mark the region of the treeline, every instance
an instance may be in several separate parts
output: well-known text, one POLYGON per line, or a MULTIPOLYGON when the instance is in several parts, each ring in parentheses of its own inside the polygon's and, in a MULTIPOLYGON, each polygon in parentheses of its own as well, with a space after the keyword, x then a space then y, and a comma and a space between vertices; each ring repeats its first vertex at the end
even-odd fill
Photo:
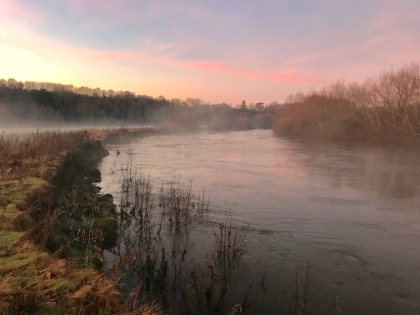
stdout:
POLYGON ((66 89, 64 85, 55 85, 50 83, 49 90, 43 88, 39 89, 42 85, 32 86, 27 82, 23 83, 9 78, 9 80, 0 80, 0 124, 9 124, 33 122, 99 123, 149 123, 160 124, 167 128, 190 130, 205 127, 216 130, 239 130, 257 128, 271 128, 278 106, 269 106, 265 107, 261 104, 257 107, 242 106, 238 109, 226 104, 218 104, 210 105, 196 99, 188 99, 184 101, 178 99, 168 100, 163 97, 156 98, 125 92, 111 94, 107 93, 86 93, 92 95, 79 94, 77 89, 66 89))
POLYGON ((7 79, 9 80, 0 79, 0 86, 4 86, 12 88, 20 88, 28 90, 45 90, 51 92, 73 92, 79 94, 91 96, 105 96, 128 95, 133 95, 135 94, 129 91, 115 91, 111 89, 107 90, 98 88, 92 88, 83 86, 79 87, 69 84, 63 84, 47 82, 23 81, 18 81, 12 78, 7 79))
POLYGON ((374 79, 369 79, 361 84, 353 83, 347 84, 341 81, 326 87, 324 89, 307 94, 299 93, 288 98, 285 105, 279 109, 273 128, 276 135, 314 139, 347 140, 357 140, 386 142, 411 141, 420 140, 420 69, 418 64, 412 64, 396 70, 386 72, 374 79))
POLYGON ((14 119, 21 122, 30 120, 37 121, 63 121, 67 122, 86 121, 98 122, 107 120, 112 121, 135 121, 142 122, 148 119, 153 121, 153 114, 164 108, 168 109, 172 106, 168 101, 162 98, 156 99, 145 96, 135 96, 131 94, 124 94, 113 96, 89 96, 67 91, 28 90, 21 87, 11 87, 0 84, 0 112, 3 118, 6 117, 14 119))

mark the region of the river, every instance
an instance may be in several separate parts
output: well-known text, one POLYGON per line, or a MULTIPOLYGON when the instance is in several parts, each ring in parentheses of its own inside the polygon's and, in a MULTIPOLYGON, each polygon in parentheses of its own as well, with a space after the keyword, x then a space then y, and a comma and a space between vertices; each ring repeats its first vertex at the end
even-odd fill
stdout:
POLYGON ((191 238, 193 245, 192 250, 198 261, 204 261, 219 223, 228 220, 247 227, 246 243, 237 269, 232 293, 227 298, 227 305, 241 303, 244 296, 251 302, 251 314, 273 314, 290 313, 294 308, 295 280, 298 271, 299 291, 303 290, 305 274, 309 263, 307 310, 308 314, 327 313, 337 303, 345 314, 414 314, 420 311, 420 151, 387 147, 330 144, 310 144, 276 137, 267 129, 250 131, 172 135, 159 135, 135 139, 128 143, 108 145, 109 154, 100 165, 103 192, 112 194, 118 205, 124 165, 142 169, 150 178, 156 190, 164 182, 174 178, 192 182, 193 190, 198 192, 204 190, 211 200, 209 212, 203 220, 194 223, 191 238))

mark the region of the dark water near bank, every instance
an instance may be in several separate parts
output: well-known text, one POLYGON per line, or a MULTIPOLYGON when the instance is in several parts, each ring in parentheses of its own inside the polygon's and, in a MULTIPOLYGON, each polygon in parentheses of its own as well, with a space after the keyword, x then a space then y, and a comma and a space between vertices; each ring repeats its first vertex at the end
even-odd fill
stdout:
POLYGON ((246 295, 252 304, 251 314, 273 314, 290 313, 294 306, 295 274, 298 270, 300 280, 304 277, 306 263, 310 262, 307 309, 310 314, 326 313, 334 305, 340 282, 340 306, 345 314, 417 314, 420 310, 420 150, 350 146, 327 144, 304 144, 274 137, 269 130, 248 131, 221 133, 203 133, 192 135, 163 135, 137 139, 129 143, 108 146, 111 154, 104 159, 100 167, 104 192, 113 194, 117 204, 121 186, 121 166, 141 167, 144 173, 149 175, 157 190, 161 183, 179 176, 184 181, 193 180, 193 190, 198 192, 203 189, 211 196, 211 208, 207 217, 200 223, 195 223, 191 235, 197 260, 206 261, 206 254, 212 245, 213 231, 231 215, 234 221, 249 226, 247 242, 236 276, 233 293, 228 296, 228 305, 240 304, 246 295))

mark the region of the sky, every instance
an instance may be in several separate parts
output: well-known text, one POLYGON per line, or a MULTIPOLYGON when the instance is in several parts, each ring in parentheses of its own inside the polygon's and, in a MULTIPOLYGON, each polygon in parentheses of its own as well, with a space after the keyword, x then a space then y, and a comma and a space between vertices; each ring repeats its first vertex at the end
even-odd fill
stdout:
POLYGON ((337 80, 360 81, 389 69, 420 61, 420 0, 287 0, 52 0, 0 0, 0 78, 13 78, 20 80, 44 81, 117 90, 129 90, 138 94, 183 99, 191 97, 214 103, 269 102, 282 101, 289 95, 300 91, 307 92, 337 80))

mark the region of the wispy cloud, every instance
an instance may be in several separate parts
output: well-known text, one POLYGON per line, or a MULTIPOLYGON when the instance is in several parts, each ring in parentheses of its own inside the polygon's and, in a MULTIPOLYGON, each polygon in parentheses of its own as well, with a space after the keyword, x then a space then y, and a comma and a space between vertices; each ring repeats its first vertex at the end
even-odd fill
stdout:
POLYGON ((30 10, 26 7, 19 3, 19 1, 7 0, 1 0, 0 3, 0 26, 2 22, 8 22, 12 21, 20 24, 23 23, 36 20, 40 17, 39 13, 30 10))
POLYGON ((225 97, 228 102, 252 93, 252 101, 284 98, 288 94, 318 86, 335 79, 361 80, 388 68, 419 60, 420 44, 416 30, 420 27, 419 21, 420 3, 416 1, 327 1, 317 0, 303 3, 291 1, 233 1, 219 0, 205 1, 183 0, 176 1, 152 0, 74 0, 52 1, 20 0, 0 0, 0 44, 3 48, 3 63, 10 73, 13 69, 12 60, 17 68, 24 63, 34 78, 42 67, 50 69, 45 75, 56 81, 63 79, 56 73, 70 73, 71 83, 86 82, 94 84, 105 84, 109 87, 120 82, 142 93, 165 91, 187 94, 189 90, 196 95, 200 93, 212 99, 225 97), (29 55, 34 64, 20 60, 29 55), (19 51, 19 58, 12 55, 13 50, 19 51))
POLYGON ((202 60, 201 61, 176 59, 174 55, 170 52, 177 49, 177 45, 173 43, 159 43, 155 45, 150 45, 142 50, 109 50, 89 48, 81 46, 72 45, 60 40, 55 39, 35 33, 28 29, 13 30, 6 28, 2 31, 8 34, 2 40, 14 45, 20 49, 26 49, 38 54, 46 59, 59 60, 72 60, 81 64, 87 63, 94 67, 95 63, 98 67, 108 62, 125 62, 127 67, 136 68, 138 63, 143 63, 154 64, 171 68, 216 73, 224 75, 230 75, 242 77, 251 80, 256 81, 261 80, 279 83, 310 84, 316 84, 317 80, 300 70, 294 69, 285 69, 274 71, 253 70, 243 67, 239 67, 231 65, 225 62, 202 60))
POLYGON ((279 83, 311 84, 315 84, 317 81, 300 71, 291 69, 281 70, 273 72, 259 71, 254 71, 244 68, 237 67, 226 64, 220 62, 206 61, 163 60, 162 60, 159 61, 172 66, 203 71, 215 72, 219 73, 239 76, 247 78, 251 80, 267 80, 279 83))

